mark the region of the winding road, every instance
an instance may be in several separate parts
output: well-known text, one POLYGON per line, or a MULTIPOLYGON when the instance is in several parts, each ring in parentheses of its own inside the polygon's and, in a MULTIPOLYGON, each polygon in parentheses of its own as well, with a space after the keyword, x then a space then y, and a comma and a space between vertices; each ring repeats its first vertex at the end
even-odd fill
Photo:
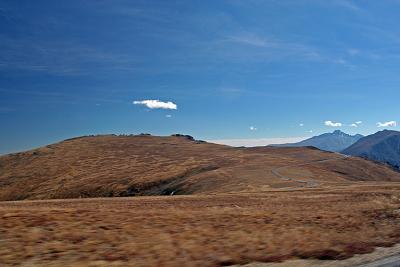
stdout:
MULTIPOLYGON (((294 188, 316 187, 321 184, 317 181, 312 179, 306 180, 302 180, 289 177, 282 174, 278 172, 287 168, 300 167, 312 164, 320 163, 339 160, 345 159, 350 157, 350 156, 339 154, 342 157, 331 159, 326 159, 314 161, 298 164, 278 167, 270 171, 275 175, 275 176, 283 180, 288 181, 292 181, 303 184, 303 185, 294 188)), ((359 265, 356 267, 400 267, 400 255, 395 255, 389 257, 374 261, 366 264, 359 265)))
POLYGON ((284 175, 279 172, 280 171, 287 168, 300 167, 313 164, 326 162, 340 160, 345 159, 351 157, 347 155, 337 154, 341 156, 340 158, 328 159, 318 160, 299 164, 283 166, 275 168, 276 169, 271 170, 272 174, 281 179, 287 181, 292 181, 303 184, 294 188, 298 188, 311 187, 316 187, 320 185, 321 184, 317 181, 312 179, 304 180, 297 179, 289 177, 284 175))
POLYGON ((356 267, 400 267, 400 255, 396 255, 389 257, 378 260, 370 263, 359 265, 356 267))

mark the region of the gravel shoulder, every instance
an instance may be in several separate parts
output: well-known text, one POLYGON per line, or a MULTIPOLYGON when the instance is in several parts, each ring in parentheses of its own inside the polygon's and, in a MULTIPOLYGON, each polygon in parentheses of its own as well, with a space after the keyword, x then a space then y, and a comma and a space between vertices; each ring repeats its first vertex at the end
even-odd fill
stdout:
POLYGON ((236 267, 300 267, 316 267, 314 266, 323 267, 396 267, 400 266, 400 243, 392 247, 379 247, 374 250, 374 252, 367 254, 356 255, 351 258, 343 260, 322 261, 320 260, 289 260, 279 263, 253 263, 242 265, 233 265, 236 267))

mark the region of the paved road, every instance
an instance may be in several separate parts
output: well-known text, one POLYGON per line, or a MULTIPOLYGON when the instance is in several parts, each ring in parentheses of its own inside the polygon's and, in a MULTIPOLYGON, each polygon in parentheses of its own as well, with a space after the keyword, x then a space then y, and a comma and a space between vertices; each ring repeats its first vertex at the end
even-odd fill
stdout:
POLYGON ((364 264, 356 266, 357 267, 400 267, 400 255, 396 255, 394 256, 393 256, 375 261, 367 264, 364 264))
MULTIPOLYGON (((278 172, 286 168, 300 167, 312 164, 339 160, 351 157, 346 155, 340 155, 343 157, 332 159, 326 159, 304 163, 292 165, 284 166, 276 168, 271 171, 274 175, 283 180, 288 181, 292 181, 296 182, 304 184, 295 188, 310 187, 315 187, 321 184, 317 181, 312 179, 304 180, 297 179, 286 176, 278 172)), ((382 259, 366 264, 359 265, 355 267, 400 267, 400 255, 396 255, 382 259)))
POLYGON ((288 181, 292 181, 303 184, 304 185, 298 186, 295 188, 312 187, 316 187, 320 185, 321 184, 317 181, 312 179, 304 180, 297 179, 288 177, 280 173, 279 171, 284 169, 287 168, 300 167, 312 164, 320 163, 339 160, 347 158, 351 157, 350 156, 339 154, 337 154, 341 156, 340 158, 328 159, 326 159, 314 161, 298 164, 279 167, 272 170, 271 171, 274 175, 283 180, 288 181))

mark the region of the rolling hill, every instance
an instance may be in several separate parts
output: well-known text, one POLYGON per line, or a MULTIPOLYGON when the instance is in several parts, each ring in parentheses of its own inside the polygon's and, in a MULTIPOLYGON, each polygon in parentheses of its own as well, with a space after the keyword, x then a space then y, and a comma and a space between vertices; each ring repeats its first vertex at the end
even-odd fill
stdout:
POLYGON ((129 136, 102 135, 75 138, 26 152, 11 154, 0 157, 0 200, 103 197, 122 196, 240 193, 245 192, 260 192, 290 188, 314 187, 340 183, 347 184, 357 181, 400 181, 400 174, 383 165, 362 159, 349 157, 308 147, 292 148, 263 147, 251 148, 237 148, 198 141, 188 136, 181 135, 164 137, 143 135, 129 136))
POLYGON ((355 135, 350 135, 343 132, 339 130, 337 130, 331 133, 327 133, 317 136, 315 136, 297 143, 292 143, 277 145, 272 145, 279 147, 301 147, 312 146, 326 151, 339 152, 350 146, 359 140, 363 136, 359 134, 355 135))
POLYGON ((399 169, 400 163, 400 132, 396 131, 384 130, 363 138, 348 148, 342 151, 343 153, 348 155, 357 156, 368 159, 380 162, 387 163, 399 169))

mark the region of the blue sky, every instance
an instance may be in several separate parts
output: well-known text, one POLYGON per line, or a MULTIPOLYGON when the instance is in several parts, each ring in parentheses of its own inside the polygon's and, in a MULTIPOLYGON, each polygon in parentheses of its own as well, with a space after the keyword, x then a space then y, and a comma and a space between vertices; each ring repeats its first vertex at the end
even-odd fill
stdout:
POLYGON ((251 139, 304 137, 338 129, 351 133, 369 134, 384 128, 395 128, 392 122, 377 128, 377 122, 385 123, 398 120, 400 115, 399 101, 400 67, 400 1, 292 0, 158 1, 41 1, 0 1, 0 153, 24 150, 75 136, 104 133, 136 133, 147 132, 159 135, 178 133, 190 134, 200 139, 251 139), (164 102, 149 109, 146 105, 132 102, 144 100, 157 100, 164 102), (176 109, 169 109, 168 102, 176 105, 176 109), (348 126, 359 121, 358 127, 348 126))

